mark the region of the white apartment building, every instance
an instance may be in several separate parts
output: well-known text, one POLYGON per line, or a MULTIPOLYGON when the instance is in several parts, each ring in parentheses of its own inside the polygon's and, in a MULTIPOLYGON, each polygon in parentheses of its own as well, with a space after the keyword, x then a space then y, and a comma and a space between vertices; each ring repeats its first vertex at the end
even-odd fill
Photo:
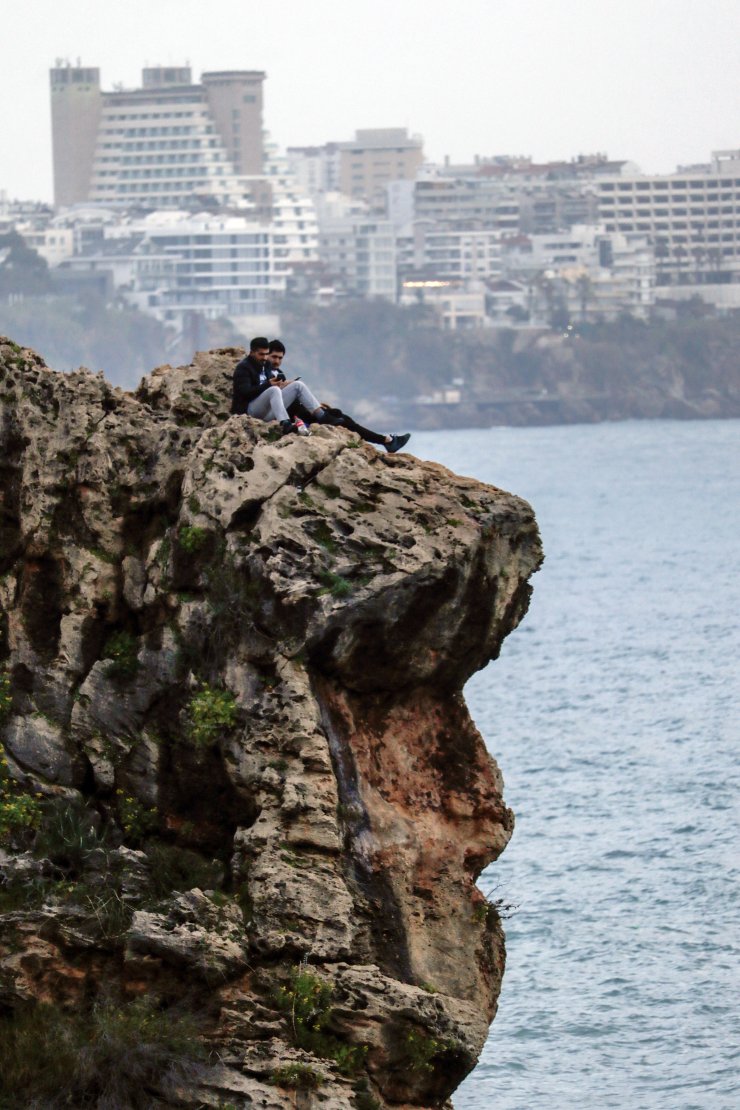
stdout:
POLYGON ((137 308, 163 319, 163 314, 157 312, 158 298, 162 290, 176 283, 176 258, 159 249, 139 231, 130 233, 90 243, 55 267, 55 278, 59 288, 75 292, 82 288, 89 289, 94 288, 107 297, 117 294, 137 308))
POLYGON ((271 200, 271 224, 274 240, 274 256, 277 273, 286 275, 317 263, 319 256, 319 227, 315 202, 302 187, 293 170, 290 159, 279 155, 273 144, 267 144, 265 170, 265 179, 270 188, 271 200))
POLYGON ((404 237, 402 270, 404 277, 414 274, 431 280, 448 279, 459 281, 467 279, 494 279, 501 274, 501 244, 502 234, 499 230, 468 228, 448 227, 426 220, 419 220, 414 223, 410 234, 404 237))
POLYGON ((101 122, 89 194, 89 200, 110 204, 143 205, 155 207, 176 206, 193 198, 215 197, 220 203, 239 201, 240 191, 235 173, 218 141, 206 107, 197 100, 184 98, 159 110, 145 104, 115 103, 105 112, 101 122))
POLYGON ((520 229, 520 202, 515 185, 481 177, 448 177, 426 173, 416 179, 414 193, 414 204, 415 218, 419 220, 429 220, 446 225, 460 225, 490 229, 513 233, 520 229))
POLYGON ((287 164, 300 190, 310 196, 323 193, 339 192, 341 155, 337 143, 328 143, 322 146, 288 147, 286 151, 287 164))
POLYGON ((424 166, 417 175, 415 195, 415 214, 417 218, 430 218, 449 224, 465 224, 536 234, 597 221, 597 201, 593 182, 605 175, 638 171, 633 163, 609 161, 605 155, 582 155, 575 159, 537 164, 529 158, 504 156, 476 158, 473 164, 453 165, 446 159, 444 163, 424 166))
POLYGON ((141 232, 158 254, 172 259, 174 271, 170 280, 155 291, 149 291, 141 307, 164 320, 175 320, 185 314, 197 312, 208 318, 266 315, 274 310, 274 300, 285 292, 286 275, 276 267, 274 229, 269 225, 261 225, 239 216, 192 215, 185 213, 159 211, 131 225, 133 230, 141 232))
POLYGON ((505 275, 531 276, 546 271, 558 273, 562 270, 587 267, 600 264, 600 260, 608 257, 606 247, 599 253, 599 245, 602 240, 606 243, 610 240, 605 228, 587 225, 551 233, 504 237, 502 258, 505 275))
POLYGON ((740 150, 714 152, 710 164, 680 170, 670 175, 648 176, 635 173, 596 181, 600 220, 609 232, 646 235, 655 247, 658 295, 677 296, 698 293, 710 300, 722 297, 722 286, 738 285, 736 301, 740 306, 740 150))
POLYGON ((577 225, 561 233, 513 237, 502 244, 502 268, 506 279, 528 283, 532 292, 531 299, 533 307, 543 310, 543 303, 556 291, 575 318, 592 317, 610 319, 625 311, 645 319, 655 302, 655 258, 647 235, 611 232, 603 225, 577 225))
POLYGON ((411 225, 414 220, 414 196, 415 182, 411 180, 397 180, 389 183, 386 187, 386 215, 400 233, 406 225, 411 225))
POLYGON ((58 279, 73 288, 76 282, 95 285, 107 294, 116 292, 132 305, 181 331, 195 314, 210 319, 228 317, 239 323, 274 316, 277 301, 285 292, 290 269, 283 257, 278 224, 261 224, 242 216, 195 214, 173 210, 161 210, 140 218, 123 217, 104 227, 103 239, 91 241, 57 268, 58 279))
POLYGON ((342 217, 320 219, 319 256, 329 278, 339 289, 366 298, 378 298, 395 301, 397 290, 396 257, 396 241, 393 225, 387 220, 374 219, 367 215, 350 215, 342 217))

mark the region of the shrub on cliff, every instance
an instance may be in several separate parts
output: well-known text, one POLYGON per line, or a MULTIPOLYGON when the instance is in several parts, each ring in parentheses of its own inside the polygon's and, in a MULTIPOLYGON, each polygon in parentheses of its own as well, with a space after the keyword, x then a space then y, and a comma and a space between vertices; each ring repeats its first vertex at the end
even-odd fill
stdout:
POLYGON ((0 670, 0 724, 10 715, 12 707, 12 692, 10 675, 4 670, 0 670))
POLYGON ((220 690, 205 684, 193 695, 188 704, 186 713, 187 719, 186 729, 188 738, 197 749, 204 749, 217 740, 221 734, 235 725, 237 717, 237 709, 234 697, 228 690, 220 690))
POLYGON ((277 1008, 288 1016, 292 1035, 296 1045, 320 1058, 334 1061, 340 1074, 350 1076, 357 1074, 365 1060, 368 1050, 366 1045, 350 1045, 330 1031, 334 985, 330 980, 316 975, 304 965, 291 969, 288 983, 279 987, 274 996, 277 1008))
MULTIPOLYGON (((34 831, 39 825, 42 814, 39 798, 27 792, 9 776, 7 761, 3 747, 0 743, 0 845, 8 845, 34 831)), ((0 687, 0 698, 2 698, 2 687, 0 687)))
POLYGON ((155 1104, 153 1094, 166 1088, 193 1069, 205 1055, 192 1020, 157 1008, 152 999, 143 998, 132 1001, 99 1000, 88 1012, 68 1011, 53 1005, 26 1005, 0 1018, 0 1110, 21 1107, 43 1107, 48 1110, 58 1107, 126 1107, 130 1110, 145 1110, 155 1104))
POLYGON ((106 668, 106 675, 116 680, 123 681, 135 678, 139 668, 138 655, 138 643, 135 636, 125 631, 120 631, 111 634, 105 644, 103 652, 103 657, 110 660, 106 668))

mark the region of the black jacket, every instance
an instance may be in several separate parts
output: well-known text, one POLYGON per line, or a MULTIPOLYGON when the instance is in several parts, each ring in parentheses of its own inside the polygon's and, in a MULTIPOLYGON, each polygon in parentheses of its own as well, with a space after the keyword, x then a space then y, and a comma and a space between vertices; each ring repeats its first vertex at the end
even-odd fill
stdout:
POLYGON ((246 414, 249 403, 270 387, 270 378, 280 378, 284 380, 284 374, 275 371, 269 363, 262 363, 254 359, 251 355, 247 355, 236 367, 233 375, 232 414, 246 414))

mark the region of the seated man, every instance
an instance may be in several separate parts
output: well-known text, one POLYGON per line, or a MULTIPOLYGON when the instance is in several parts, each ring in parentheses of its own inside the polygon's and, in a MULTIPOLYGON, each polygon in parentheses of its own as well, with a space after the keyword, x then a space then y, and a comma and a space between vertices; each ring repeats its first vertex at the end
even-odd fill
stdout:
POLYGON ((236 366, 233 377, 232 414, 246 414, 268 421, 273 419, 279 421, 283 435, 298 431, 301 425, 294 425, 287 411, 288 406, 299 402, 315 421, 324 417, 324 410, 307 386, 298 380, 286 381, 284 374, 276 372, 268 360, 269 346, 266 337, 256 337, 251 340, 249 354, 236 366))
MULTIPOLYGON (((390 453, 394 453, 402 449, 410 438, 410 432, 402 435, 376 433, 360 425, 340 410, 324 404, 322 405, 323 415, 319 417, 315 413, 306 412, 298 401, 290 406, 292 415, 296 415, 308 422, 316 422, 344 427, 357 433, 364 440, 383 447, 390 453)), ((284 344, 278 339, 273 339, 269 344, 269 360, 272 365, 274 373, 284 377, 281 367, 286 351, 284 344)))

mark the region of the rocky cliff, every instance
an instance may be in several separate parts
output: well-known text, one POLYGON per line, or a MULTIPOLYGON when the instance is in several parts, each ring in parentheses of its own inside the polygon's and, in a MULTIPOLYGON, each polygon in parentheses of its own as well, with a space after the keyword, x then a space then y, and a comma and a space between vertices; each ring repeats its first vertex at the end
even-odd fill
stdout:
POLYGON ((154 370, 132 395, 111 387, 100 374, 54 372, 33 352, 0 338, 0 843, 0 1106, 369 1108, 442 1106, 476 1061, 495 1011, 505 958, 499 914, 475 887, 476 876, 505 847, 514 826, 498 772, 466 710, 460 689, 491 658, 524 614, 541 553, 532 510, 516 497, 406 455, 387 456, 339 428, 279 439, 271 426, 227 414, 234 349, 198 354, 192 366, 154 370))

